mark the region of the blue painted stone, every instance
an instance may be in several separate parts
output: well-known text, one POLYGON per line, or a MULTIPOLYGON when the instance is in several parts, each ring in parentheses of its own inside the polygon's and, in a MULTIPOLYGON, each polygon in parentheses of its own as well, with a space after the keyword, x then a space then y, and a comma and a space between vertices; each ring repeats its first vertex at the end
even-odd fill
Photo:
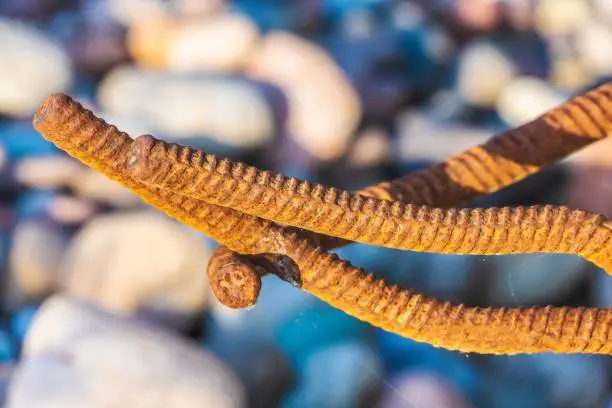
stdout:
POLYGON ((22 308, 12 315, 9 322, 10 326, 10 330, 13 337, 19 344, 22 344, 26 334, 29 328, 35 314, 38 309, 38 305, 29 305, 22 308))
POLYGON ((489 366, 491 370, 504 373, 506 377, 515 382, 533 384, 537 385, 545 402, 544 406, 585 408, 599 406, 607 394, 610 376, 607 369, 608 357, 592 355, 574 355, 546 353, 535 355, 500 356, 490 359, 489 366))
POLYGON ((451 39, 441 27, 434 25, 424 23, 415 27, 401 31, 399 35, 399 45, 408 68, 406 75, 413 80, 413 89, 423 95, 431 95, 443 82, 452 61, 454 45, 451 39))
POLYGON ((462 390, 467 397, 474 398, 479 392, 481 378, 471 361, 468 355, 439 348, 423 343, 416 342, 382 330, 376 330, 374 338, 385 368, 387 372, 396 372, 408 370, 415 370, 428 371, 439 374, 445 377, 458 389, 462 390))
POLYGON ((29 156, 37 156, 54 154, 60 151, 51 143, 47 141, 37 132, 33 128, 31 123, 27 122, 17 122, 6 126, 0 127, 0 143, 11 159, 17 159, 29 156))
POLYGON ((379 276, 389 279, 396 283, 410 283, 415 284, 422 281, 422 274, 428 270, 429 266, 429 254, 416 252, 404 251, 357 243, 345 246, 334 251, 341 258, 350 261, 354 266, 362 268, 369 272, 375 272, 379 276))
POLYGON ((46 215, 49 205, 56 196, 56 192, 49 190, 28 190, 19 197, 16 203, 16 208, 17 218, 20 219, 33 218, 46 215))
POLYGON ((323 0, 325 13, 333 18, 336 18, 349 11, 358 9, 365 10, 369 10, 385 6, 388 1, 386 0, 323 0))
POLYGON ((281 405, 282 408, 301 408, 322 407, 349 408, 359 406, 372 406, 373 401, 365 402, 363 400, 369 392, 375 390, 383 385, 380 363, 376 354, 371 348, 364 344, 356 341, 347 341, 321 349, 309 356, 304 365, 297 388, 281 405))
POLYGON ((314 307, 301 311, 280 325, 276 333, 276 341, 279 348, 284 352, 286 357, 291 361, 299 373, 303 370, 305 362, 311 354, 332 344, 363 338, 367 328, 365 324, 341 311, 325 304, 320 304, 314 307))
POLYGON ((293 287, 273 276, 267 276, 263 278, 261 293, 257 303, 249 309, 233 310, 215 302, 211 305, 210 314, 206 324, 208 335, 204 342, 207 348, 223 358, 228 358, 232 356, 242 356, 247 359, 250 351, 259 347, 273 345, 278 327, 304 310, 319 302, 316 298, 302 290, 293 287))
POLYGON ((478 398, 479 406, 485 407, 506 408, 513 408, 519 406, 522 408, 553 408, 547 400, 544 390, 544 385, 540 383, 527 380, 522 381, 508 376, 491 373, 487 373, 484 379, 483 392, 478 398))
POLYGON ((4 362, 13 360, 16 356, 16 350, 15 343, 8 332, 4 330, 0 330, 0 362, 4 362))
POLYGON ((259 27, 263 32, 279 29, 292 31, 306 21, 315 19, 319 13, 319 7, 316 2, 300 0, 272 0, 268 1, 252 0, 233 0, 233 6, 239 11, 249 16, 259 27))
POLYGON ((429 254, 429 267, 424 276, 425 283, 423 289, 427 294, 441 298, 446 300, 461 301, 461 294, 467 293, 473 282, 471 278, 473 273, 483 258, 480 256, 456 255, 444 254, 429 254))

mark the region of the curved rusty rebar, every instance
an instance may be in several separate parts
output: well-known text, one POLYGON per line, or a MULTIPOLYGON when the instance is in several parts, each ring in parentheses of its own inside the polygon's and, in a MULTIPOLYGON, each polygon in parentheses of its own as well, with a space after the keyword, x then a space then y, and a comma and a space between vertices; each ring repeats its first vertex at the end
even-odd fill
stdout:
MULTIPOLYGON (((406 250, 460 254, 493 255, 525 253, 561 253, 578 254, 602 268, 612 271, 612 224, 603 216, 565 207, 545 206, 479 209, 443 209, 372 198, 257 169, 240 162, 235 163, 189 147, 166 143, 149 135, 138 136, 133 144, 129 168, 133 176, 148 184, 173 191, 179 194, 273 221, 352 241, 406 250)), ((490 173, 481 173, 478 179, 472 178, 474 191, 482 191, 498 188, 508 182, 490 173)), ((528 167, 515 165, 514 174, 528 175, 535 170, 528 167)), ((491 157, 478 147, 470 150, 481 151, 479 164, 484 165, 491 157)), ((597 135, 603 138, 601 127, 593 127, 597 135)))
MULTIPOLYGON (((612 131, 612 116, 608 113, 612 108, 612 85, 608 84, 579 96, 517 128, 508 130, 493 137, 483 144, 464 151, 434 166, 414 172, 393 181, 386 181, 357 192, 359 194, 381 199, 395 200, 416 205, 425 205, 439 207, 452 207, 461 205, 478 197, 495 192, 540 170, 544 167, 560 160, 579 149, 609 135, 612 131)), ((233 254, 221 248, 212 255, 208 270, 209 276, 214 279, 217 271, 227 277, 228 268, 215 258, 220 255, 228 262, 240 265, 242 275, 246 272, 253 261, 257 262, 256 257, 233 254)), ((325 250, 333 249, 351 242, 333 237, 301 231, 325 250)), ((274 274, 274 262, 266 262, 258 271, 250 270, 251 279, 259 278, 263 268, 274 274)), ((226 298, 223 294, 216 293, 221 302, 226 298)), ((256 299, 249 299, 247 305, 252 305, 256 299)), ((230 301, 227 306, 236 307, 230 301)))
POLYGON ((611 354, 612 343, 608 337, 612 320, 612 311, 605 309, 577 308, 521 308, 511 309, 473 308, 434 300, 408 290, 390 286, 344 261, 315 247, 310 242, 293 231, 263 219, 222 207, 184 197, 173 191, 152 187, 133 178, 128 170, 132 140, 125 134, 97 118, 66 96, 49 97, 34 118, 35 127, 49 140, 83 162, 130 188, 150 203, 183 222, 210 235, 232 250, 247 254, 270 253, 288 255, 298 267, 303 288, 333 305, 359 318, 390 331, 438 346, 457 350, 499 354, 530 353, 542 351, 611 354))

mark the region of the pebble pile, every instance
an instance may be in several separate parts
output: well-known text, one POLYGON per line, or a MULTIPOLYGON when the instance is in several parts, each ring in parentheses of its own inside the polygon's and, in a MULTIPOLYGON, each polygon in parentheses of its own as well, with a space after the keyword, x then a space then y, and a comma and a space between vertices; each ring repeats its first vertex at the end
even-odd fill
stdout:
MULTIPOLYGON (((274 0, 4 0, 0 2, 0 280, 0 403, 9 408, 78 407, 352 408, 459 407, 595 408, 612 405, 610 362, 598 357, 547 355, 498 357, 463 355, 407 340, 367 325, 274 278, 267 276, 255 308, 231 311, 218 303, 210 291, 205 268, 216 243, 146 206, 130 192, 55 149, 31 128, 31 116, 45 97, 54 92, 66 92, 133 137, 147 133, 286 174, 352 190, 438 162, 509 127, 519 126, 572 96, 612 79, 612 6, 610 0, 334 0, 300 1, 274 0)), ((487 257, 411 253, 356 244, 339 249, 337 254, 391 281, 444 299, 478 305, 513 306, 564 304, 612 307, 612 279, 577 257, 554 255, 487 257)), ((612 216, 612 142, 606 140, 564 162, 474 205, 564 204, 612 216)))

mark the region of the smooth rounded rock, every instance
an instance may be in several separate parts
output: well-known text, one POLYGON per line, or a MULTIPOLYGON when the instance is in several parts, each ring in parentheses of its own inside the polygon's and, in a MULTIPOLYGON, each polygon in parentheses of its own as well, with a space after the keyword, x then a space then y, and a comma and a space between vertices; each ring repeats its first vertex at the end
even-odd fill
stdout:
POLYGON ((83 302, 63 296, 57 296, 48 300, 41 306, 27 335, 23 350, 23 359, 13 377, 8 390, 7 407, 12 408, 28 407, 99 408, 115 406, 144 407, 186 407, 203 406, 219 408, 236 408, 247 407, 244 389, 232 371, 215 357, 180 338, 158 328, 111 315, 83 302))
POLYGON ((26 117, 32 115, 39 106, 45 97, 52 93, 64 91, 69 85, 72 75, 72 69, 69 58, 63 48, 49 39, 49 36, 25 24, 5 19, 0 19, 0 73, 0 113, 20 117, 26 117))
POLYGON ((5 300, 11 308, 28 301, 40 299, 54 291, 59 283, 59 268, 67 246, 68 236, 59 226, 50 221, 33 219, 19 222, 13 232, 9 255, 9 280, 5 300))
POLYGON ((490 43, 484 42, 476 42, 467 46, 460 55, 457 76, 457 85, 459 94, 470 104, 475 106, 489 108, 494 106, 496 101, 506 85, 518 74, 517 69, 510 57, 505 54, 497 47, 490 43))
POLYGON ((146 211, 98 216, 86 224, 73 239, 61 267, 63 286, 68 293, 91 301, 116 312, 129 314, 144 310, 159 311, 160 316, 167 313, 188 314, 200 311, 205 308, 209 289, 205 271, 210 250, 201 237, 172 220, 158 213, 146 211))
POLYGON ((469 408, 473 406, 441 376, 425 372, 416 371, 398 375, 387 383, 383 388, 384 393, 380 404, 380 408, 411 408, 415 407, 424 408, 469 408))
POLYGON ((592 0, 591 2, 593 7, 594 15, 601 21, 608 24, 612 24, 612 3, 607 0, 592 0))
POLYGON ((14 169, 14 175, 17 181, 26 186, 34 188, 60 188, 69 184, 73 178, 77 176, 84 168, 77 160, 67 156, 55 156, 29 157, 25 157, 17 162, 14 169))
POLYGON ((144 123, 152 132, 161 133, 170 138, 200 138, 207 137, 223 145, 241 148, 253 148, 271 141, 275 133, 274 115, 262 89, 254 83, 242 79, 196 75, 183 75, 146 72, 133 67, 120 67, 110 73, 102 82, 99 89, 100 104, 108 114, 133 118, 144 123))
POLYGON ((131 26, 128 38, 128 47, 137 64, 144 67, 169 70, 175 72, 235 72, 242 68, 259 38, 258 30, 254 23, 245 16, 234 13, 223 13, 199 19, 181 20, 169 19, 144 20, 131 26))
POLYGON ((597 23, 593 22, 590 24, 586 25, 580 29, 576 35, 576 47, 582 64, 593 76, 602 77, 612 75, 612 55, 607 52, 602 52, 602 50, 612 48, 612 28, 610 24, 597 23))
POLYGON ((592 10, 588 1, 580 0, 542 0, 537 3, 535 14, 535 21, 536 27, 542 34, 551 36, 572 34, 580 28, 588 24, 592 18, 592 10))
POLYGON ((225 356, 245 352, 251 347, 273 343, 278 329, 287 320, 299 315, 301 311, 319 303, 316 299, 307 293, 291 286, 272 276, 263 278, 260 295, 256 304, 250 308, 242 310, 230 309, 221 304, 214 298, 211 303, 211 330, 210 335, 205 342, 218 354, 225 356), (280 303, 284 307, 277 307, 280 303))
POLYGON ((282 89, 286 94, 289 106, 287 128, 289 135, 302 147, 319 160, 330 160, 338 158, 344 153, 361 117, 362 109, 358 95, 344 74, 330 56, 322 48, 295 35, 285 32, 278 31, 267 34, 254 52, 246 70, 248 76, 273 83, 282 89))
POLYGON ((143 20, 159 18, 163 18, 172 15, 177 15, 183 17, 207 15, 220 10, 225 2, 225 0, 109 0, 109 10, 116 20, 125 25, 130 26, 143 20))
POLYGON ((36 219, 43 218, 47 216, 50 203, 57 197, 57 193, 53 190, 47 189, 44 190, 40 189, 27 190, 19 196, 15 204, 16 215, 18 220, 36 219))
POLYGON ((96 214, 99 209, 97 205, 92 201, 82 197, 76 197, 62 194, 57 196, 49 202, 47 209, 48 215, 55 221, 63 225, 68 225, 72 226, 81 224, 90 219, 96 214))
MULTIPOLYGON (((7 126, 0 125, 0 146, 2 147, 0 157, 0 165, 4 165, 7 158, 14 159, 36 156, 45 156, 57 153, 59 151, 53 144, 46 141, 33 127, 31 120, 15 121, 10 122, 7 126)), ((45 95, 40 102, 47 96, 45 95)))
POLYGON ((417 110, 408 110, 397 116, 396 120, 399 136, 394 152, 403 160, 407 162, 425 161, 434 163, 446 160, 450 156, 457 154, 475 145, 486 142, 493 134, 493 132, 476 126, 467 126, 459 124, 449 124, 441 123, 425 113, 417 110))
MULTIPOLYGON (((549 406, 555 408, 571 407, 582 408, 596 407, 601 405, 608 393, 609 374, 607 368, 607 359, 594 355, 578 355, 545 353, 533 355, 501 356, 490 360, 488 365, 491 377, 501 374, 505 376, 507 385, 515 382, 539 387, 540 399, 544 399, 544 403, 536 406, 549 406)), ((511 391, 509 397, 517 394, 511 391)))
POLYGON ((349 153, 349 160, 352 165, 359 167, 366 167, 379 165, 388 161, 390 154, 391 144, 389 135, 383 130, 379 128, 370 128, 363 131, 357 138, 349 153))
POLYGON ((27 305, 13 313, 10 319, 9 325, 11 334, 16 341, 20 344, 24 341, 27 332, 38 309, 38 305, 27 305))
POLYGON ((298 370, 303 368, 310 355, 321 349, 328 347, 333 344, 354 340, 364 339, 366 328, 363 323, 341 311, 328 306, 319 306, 303 310, 297 315, 290 318, 279 327, 276 334, 276 343, 298 370))
POLYGON ((350 341, 343 343, 339 343, 322 349, 310 355, 306 361, 300 377, 301 381, 295 391, 281 404, 281 408, 293 408, 326 407, 348 408, 358 406, 372 406, 373 401, 363 402, 371 398, 371 394, 375 394, 377 388, 385 386, 381 380, 381 366, 377 355, 371 348, 360 342, 350 341))
POLYGON ((76 174, 70 180, 69 186, 76 195, 87 199, 117 207, 133 207, 141 203, 141 199, 135 194, 117 182, 98 172, 90 168, 86 168, 76 174))
POLYGON ((578 256, 561 254, 529 254, 527 255, 511 255, 495 257, 489 257, 486 262, 487 274, 491 280, 491 286, 489 294, 489 303, 493 305, 513 306, 523 306, 535 304, 554 304, 562 300, 574 289, 589 270, 589 264, 578 256))
POLYGON ((462 354, 435 347, 425 343, 420 343, 379 329, 375 333, 376 345, 387 372, 394 373, 400 373, 410 370, 428 372, 442 376, 456 389, 461 391, 466 397, 472 398, 480 394, 482 378, 467 355, 462 354))
POLYGON ((564 95, 552 88, 549 84, 542 80, 534 77, 518 77, 513 80, 504 88, 497 101, 497 110, 499 114, 510 126, 514 127, 519 126, 536 118, 552 108, 556 107, 568 99, 564 95))

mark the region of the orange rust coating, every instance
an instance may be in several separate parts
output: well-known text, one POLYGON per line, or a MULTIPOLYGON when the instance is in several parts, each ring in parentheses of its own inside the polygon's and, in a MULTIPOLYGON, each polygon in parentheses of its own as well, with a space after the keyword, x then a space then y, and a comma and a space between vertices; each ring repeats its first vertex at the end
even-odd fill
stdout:
POLYGON ((127 163, 133 139, 113 126, 106 123, 66 95, 56 94, 47 98, 34 117, 34 126, 44 138, 88 166, 98 171, 133 191, 146 202, 160 209, 170 216, 222 242, 232 250, 246 254, 256 254, 270 251, 271 243, 277 242, 276 238, 268 233, 271 222, 221 207, 208 204, 153 187, 148 186, 130 177, 127 171, 127 163), (233 239, 238 231, 242 239, 233 239))
MULTIPOLYGON (((393 181, 386 181, 357 192, 362 195, 383 199, 395 200, 416 205, 425 205, 445 208, 458 206, 481 196, 495 192, 526 177, 584 147, 609 135, 612 130, 612 84, 605 84, 589 92, 578 96, 559 107, 520 127, 503 132, 495 136, 482 145, 476 146, 432 167, 411 173, 393 181)), ((327 251, 343 245, 349 241, 323 235, 319 235, 317 244, 327 251)), ((316 234, 305 230, 310 239, 315 239, 316 234)))
POLYGON ((506 354, 543 352, 547 351, 564 352, 612 354, 610 337, 611 311, 606 309, 564 308, 481 309, 435 301, 417 293, 390 286, 343 261, 312 246, 304 239, 269 222, 231 210, 182 197, 170 191, 151 188, 130 178, 126 170, 131 139, 113 127, 107 125, 65 96, 51 96, 35 116, 35 127, 49 140, 86 164, 115 179, 170 215, 210 235, 232 249, 249 253, 266 252, 283 253, 292 258, 302 272, 301 276, 304 289, 352 315, 380 327, 414 339, 450 349, 472 352, 506 354))
POLYGON ((259 295, 262 283, 259 270, 245 257, 244 257, 222 246, 215 249, 209 260, 208 269, 208 277, 212 290, 216 297, 221 303, 230 308, 243 308, 251 306, 255 304, 259 295))
POLYGON ((146 183, 190 197, 280 223, 353 241, 406 250, 459 254, 490 255, 529 253, 562 253, 577 254, 612 273, 612 225, 604 216, 564 207, 546 206, 476 209, 442 209, 377 199, 347 192, 268 172, 240 163, 217 159, 214 155, 174 144, 167 144, 149 135, 137 137, 132 146, 129 169, 132 175, 146 183))

